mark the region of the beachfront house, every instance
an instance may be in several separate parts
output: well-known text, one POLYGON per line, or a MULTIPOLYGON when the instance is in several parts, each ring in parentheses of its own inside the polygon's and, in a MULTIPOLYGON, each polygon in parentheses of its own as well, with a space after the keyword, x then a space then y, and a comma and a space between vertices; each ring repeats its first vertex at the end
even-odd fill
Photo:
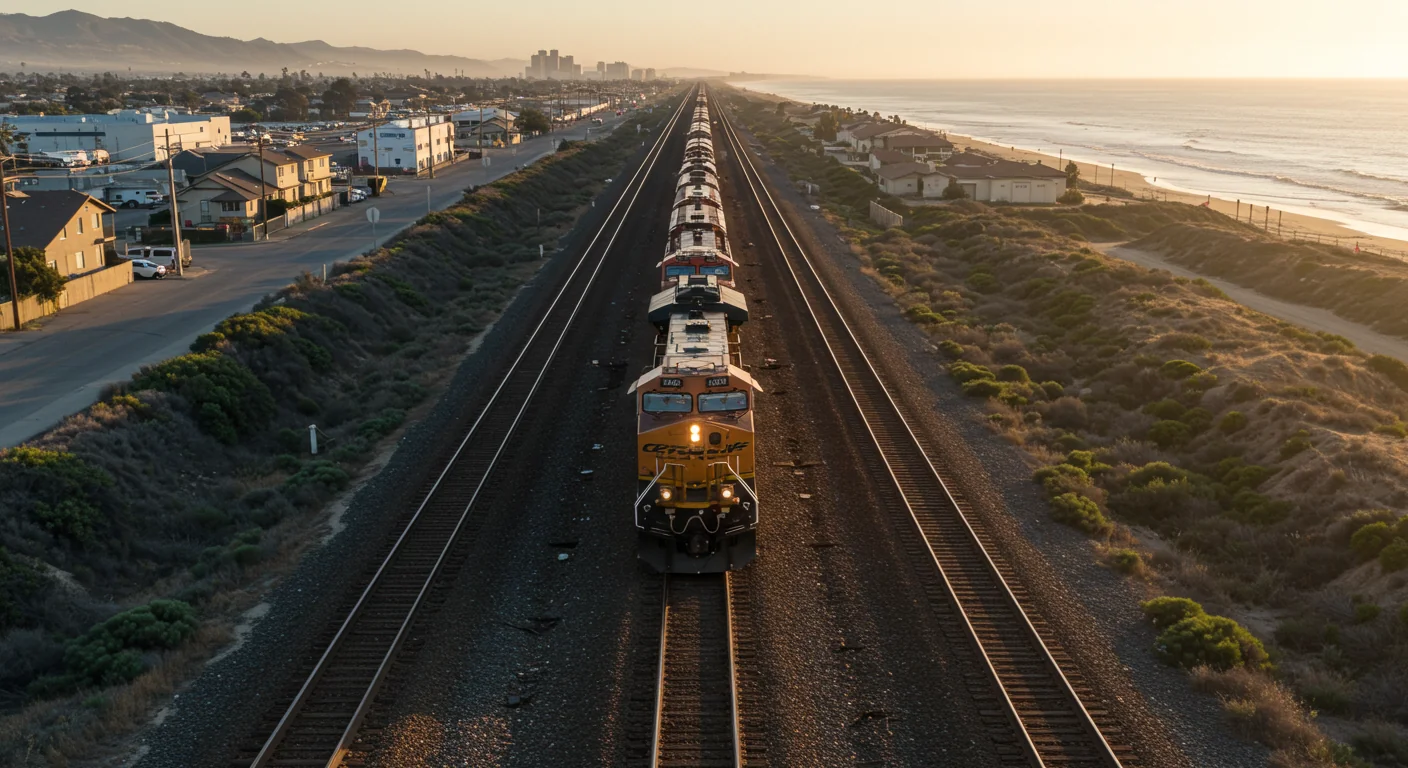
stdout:
POLYGON ((933 167, 926 163, 919 163, 910 161, 881 166, 876 172, 879 188, 886 193, 901 197, 920 197, 924 196, 935 197, 942 191, 942 186, 930 192, 930 187, 934 182, 929 180, 935 175, 933 167))
POLYGON ((952 181, 956 181, 970 199, 982 202, 998 202, 1044 204, 1053 204, 1066 190, 1067 179, 1064 172, 1040 163, 1034 164, 1004 160, 971 153, 962 153, 951 157, 946 163, 935 167, 933 173, 925 178, 922 196, 937 199, 952 181))
POLYGON ((876 149, 870 153, 869 162, 869 167, 872 172, 878 171, 882 166, 915 161, 912 157, 896 150, 876 149))
POLYGON ((936 134, 926 133, 889 133, 878 137, 884 149, 901 152, 909 156, 913 161, 945 161, 954 154, 954 145, 946 138, 936 134))

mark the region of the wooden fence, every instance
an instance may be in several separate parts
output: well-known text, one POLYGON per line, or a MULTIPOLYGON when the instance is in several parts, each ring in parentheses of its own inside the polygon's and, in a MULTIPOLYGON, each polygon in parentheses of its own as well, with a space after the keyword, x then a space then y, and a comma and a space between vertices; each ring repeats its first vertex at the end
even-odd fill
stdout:
MULTIPOLYGON (((42 302, 34 297, 22 299, 19 304, 20 321, 22 325, 129 284, 134 280, 130 262, 125 262, 89 273, 68 281, 56 302, 42 302)), ((0 331, 14 329, 13 310, 10 302, 0 303, 0 331)))
POLYGON ((903 217, 900 215, 885 208, 874 201, 870 201, 870 217, 876 224, 886 228, 899 227, 903 225, 903 217))

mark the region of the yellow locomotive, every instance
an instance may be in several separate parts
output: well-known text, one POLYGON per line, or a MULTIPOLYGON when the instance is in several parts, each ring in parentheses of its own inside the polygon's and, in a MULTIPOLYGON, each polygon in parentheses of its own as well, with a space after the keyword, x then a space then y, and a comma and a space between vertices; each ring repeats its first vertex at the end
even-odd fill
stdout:
POLYGON ((755 557, 758 498, 755 487, 753 394, 762 390, 742 367, 737 329, 747 321, 748 309, 743 294, 723 284, 714 275, 686 275, 651 299, 649 319, 658 329, 654 366, 630 387, 637 404, 639 491, 634 508, 640 558, 657 571, 681 573, 719 572, 741 567, 755 557))

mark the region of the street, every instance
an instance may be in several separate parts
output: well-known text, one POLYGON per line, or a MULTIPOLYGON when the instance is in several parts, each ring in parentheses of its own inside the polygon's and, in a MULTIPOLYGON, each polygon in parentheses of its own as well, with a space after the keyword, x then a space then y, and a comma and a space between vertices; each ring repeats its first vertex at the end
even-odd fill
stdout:
MULTIPOLYGON (((0 447, 16 446, 96 401, 105 385, 127 379, 141 367, 186 352, 191 342, 230 314, 248 310, 264 296, 288 284, 304 271, 320 274, 323 266, 355 257, 388 240, 432 209, 441 210, 459 201, 468 186, 486 184, 550 154, 560 139, 583 140, 590 124, 584 123, 521 143, 516 147, 491 150, 489 167, 474 159, 437 170, 435 180, 393 176, 386 194, 277 233, 269 241, 196 248, 186 278, 139 282, 74 306, 40 321, 38 330, 0 334, 0 447), (374 234, 365 212, 373 205, 381 212, 374 234)), ((613 117, 598 133, 623 119, 613 117)))

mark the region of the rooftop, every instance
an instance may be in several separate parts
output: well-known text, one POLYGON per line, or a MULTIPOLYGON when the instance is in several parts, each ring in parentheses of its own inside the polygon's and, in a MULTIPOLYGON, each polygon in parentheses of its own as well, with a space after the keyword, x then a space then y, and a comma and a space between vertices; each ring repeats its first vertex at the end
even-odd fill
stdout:
POLYGON ((13 248, 30 247, 45 248, 53 241, 63 227, 74 218, 86 203, 91 202, 100 207, 106 212, 113 212, 113 208, 85 193, 72 190, 55 190, 51 191, 28 191, 22 194, 11 194, 8 201, 9 215, 12 228, 11 237, 13 248))

